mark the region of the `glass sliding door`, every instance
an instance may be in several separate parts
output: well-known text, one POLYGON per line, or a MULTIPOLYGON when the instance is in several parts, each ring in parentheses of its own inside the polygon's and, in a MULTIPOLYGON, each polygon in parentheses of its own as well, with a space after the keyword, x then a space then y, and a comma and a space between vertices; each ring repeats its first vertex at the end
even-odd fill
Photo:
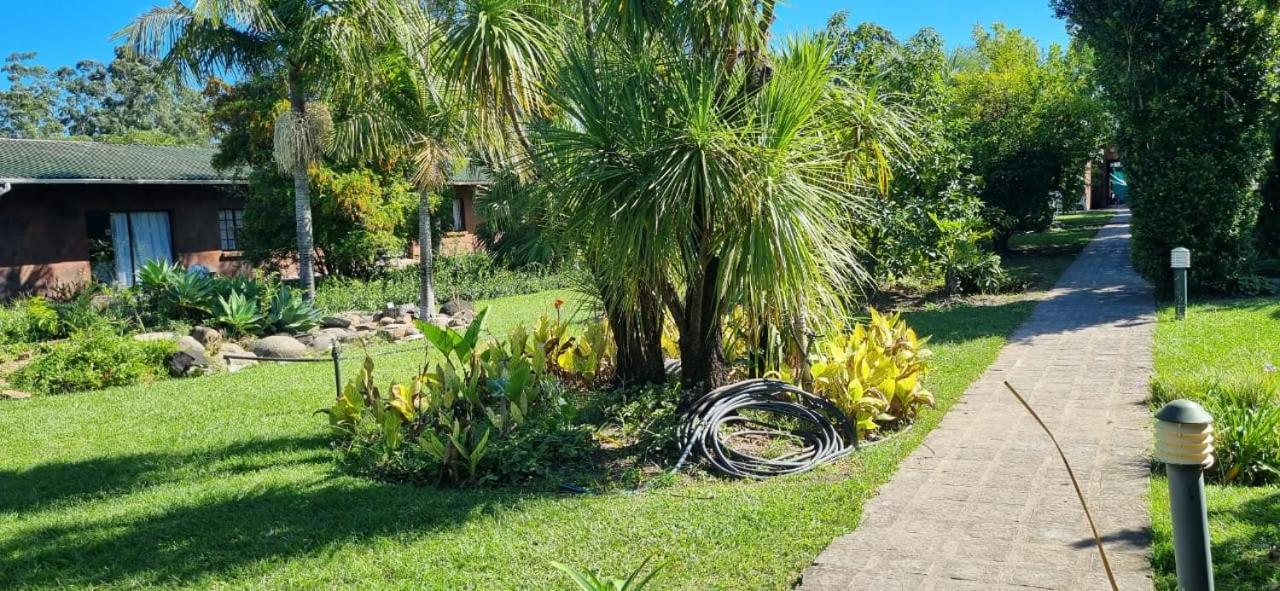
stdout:
POLYGON ((148 261, 157 260, 166 263, 172 263, 172 246, 168 212, 111 212, 110 222, 115 262, 115 281, 121 285, 132 286, 136 279, 138 270, 148 261))

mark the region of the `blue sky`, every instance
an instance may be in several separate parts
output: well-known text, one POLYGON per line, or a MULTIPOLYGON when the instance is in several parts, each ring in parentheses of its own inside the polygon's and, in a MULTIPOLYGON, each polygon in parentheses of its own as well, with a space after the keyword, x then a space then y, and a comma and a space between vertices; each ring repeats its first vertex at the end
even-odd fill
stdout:
MULTIPOLYGON (((1054 18, 1046 0, 790 0, 778 10, 777 32, 784 34, 821 29, 834 11, 848 10, 851 23, 873 21, 887 27, 903 39, 923 26, 932 26, 940 32, 950 47, 967 45, 974 24, 1000 22, 1021 29, 1047 46, 1051 42, 1066 43, 1067 36, 1064 23, 1054 18)), ((138 14, 156 4, 157 0, 0 0, 0 13, 5 15, 4 35, 0 35, 0 57, 19 51, 38 51, 38 61, 52 69, 87 58, 110 61, 113 49, 108 37, 138 14)), ((0 87, 8 85, 1 79, 0 87)))

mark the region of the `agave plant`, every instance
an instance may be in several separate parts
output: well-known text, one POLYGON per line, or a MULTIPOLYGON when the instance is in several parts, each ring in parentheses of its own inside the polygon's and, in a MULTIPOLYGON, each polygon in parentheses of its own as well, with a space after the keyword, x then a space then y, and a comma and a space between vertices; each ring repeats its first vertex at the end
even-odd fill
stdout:
POLYGON ((286 332, 291 333, 304 332, 316 326, 319 322, 322 315, 318 310, 289 287, 282 287, 271 300, 270 307, 265 319, 264 328, 271 332, 286 332))
POLYGON ((233 290, 228 297, 219 296, 215 313, 215 323, 224 327, 234 335, 241 335, 254 333, 261 328, 264 317, 259 311, 256 298, 249 298, 239 291, 233 290))
POLYGON ((169 286, 177 277, 183 273, 181 266, 176 263, 169 263, 156 259, 146 261, 137 271, 137 285, 146 293, 154 295, 159 293, 169 286))

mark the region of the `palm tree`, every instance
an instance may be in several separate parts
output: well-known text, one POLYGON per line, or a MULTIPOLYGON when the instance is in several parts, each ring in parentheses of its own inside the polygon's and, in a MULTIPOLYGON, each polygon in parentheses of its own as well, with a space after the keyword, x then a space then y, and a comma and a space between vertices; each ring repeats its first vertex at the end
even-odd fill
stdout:
POLYGON ((532 148, 525 129, 528 115, 542 112, 545 103, 540 85, 555 64, 556 43, 553 24, 556 15, 545 5, 529 0, 464 0, 460 14, 450 22, 444 45, 445 71, 450 80, 463 88, 481 113, 502 114, 525 155, 530 154, 532 148))
MULTIPOLYGON (((783 52, 767 56, 744 53, 726 68, 727 50, 708 35, 701 36, 711 50, 701 53, 682 50, 698 43, 653 42, 641 53, 602 43, 595 62, 584 51, 574 51, 550 95, 571 122, 537 128, 538 159, 547 170, 545 183, 559 194, 566 236, 581 236, 584 251, 601 253, 603 282, 615 289, 633 323, 654 323, 648 301, 655 295, 679 329, 683 386, 692 394, 720 384, 727 376, 721 345, 725 314, 741 308, 749 318, 780 324, 796 315, 840 314, 843 294, 857 277, 847 221, 860 204, 848 147, 833 115, 841 92, 829 73, 830 49, 819 40, 791 41, 783 52), (763 75, 753 70, 763 64, 768 71, 763 75)), ((740 26, 723 28, 740 31, 744 40, 755 29, 740 26)), ((699 20, 693 32, 717 28, 699 20)))
POLYGON ((299 276, 308 299, 314 298, 313 246, 308 167, 320 158, 332 124, 327 106, 316 100, 324 89, 344 78, 342 72, 358 69, 365 51, 406 33, 401 17, 403 5, 395 1, 365 0, 196 0, 190 7, 176 0, 170 7, 153 7, 112 37, 124 40, 127 50, 159 58, 182 74, 199 78, 228 73, 245 77, 278 76, 285 79, 289 108, 277 118, 274 141, 274 159, 282 172, 293 175, 297 229, 299 276))
POLYGON ((434 34, 442 27, 419 7, 405 6, 400 13, 405 33, 379 47, 375 66, 351 73, 332 89, 338 118, 333 136, 334 152, 346 159, 392 160, 407 159, 410 163, 410 176, 422 196, 418 207, 420 268, 419 316, 425 319, 435 315, 437 308, 433 279, 433 261, 430 201, 445 186, 449 175, 477 154, 489 161, 504 160, 501 150, 507 135, 489 111, 470 102, 456 82, 447 78, 441 36, 434 34))

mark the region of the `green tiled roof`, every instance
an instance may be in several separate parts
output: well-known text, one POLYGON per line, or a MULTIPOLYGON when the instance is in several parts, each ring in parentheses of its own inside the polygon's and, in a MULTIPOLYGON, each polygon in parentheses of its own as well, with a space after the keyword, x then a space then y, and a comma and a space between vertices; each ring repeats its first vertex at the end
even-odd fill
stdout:
POLYGON ((207 148, 111 144, 79 141, 0 139, 0 181, 41 180, 50 182, 79 180, 158 181, 200 182, 219 183, 243 180, 244 176, 232 171, 218 172, 210 164, 215 150, 207 148))

